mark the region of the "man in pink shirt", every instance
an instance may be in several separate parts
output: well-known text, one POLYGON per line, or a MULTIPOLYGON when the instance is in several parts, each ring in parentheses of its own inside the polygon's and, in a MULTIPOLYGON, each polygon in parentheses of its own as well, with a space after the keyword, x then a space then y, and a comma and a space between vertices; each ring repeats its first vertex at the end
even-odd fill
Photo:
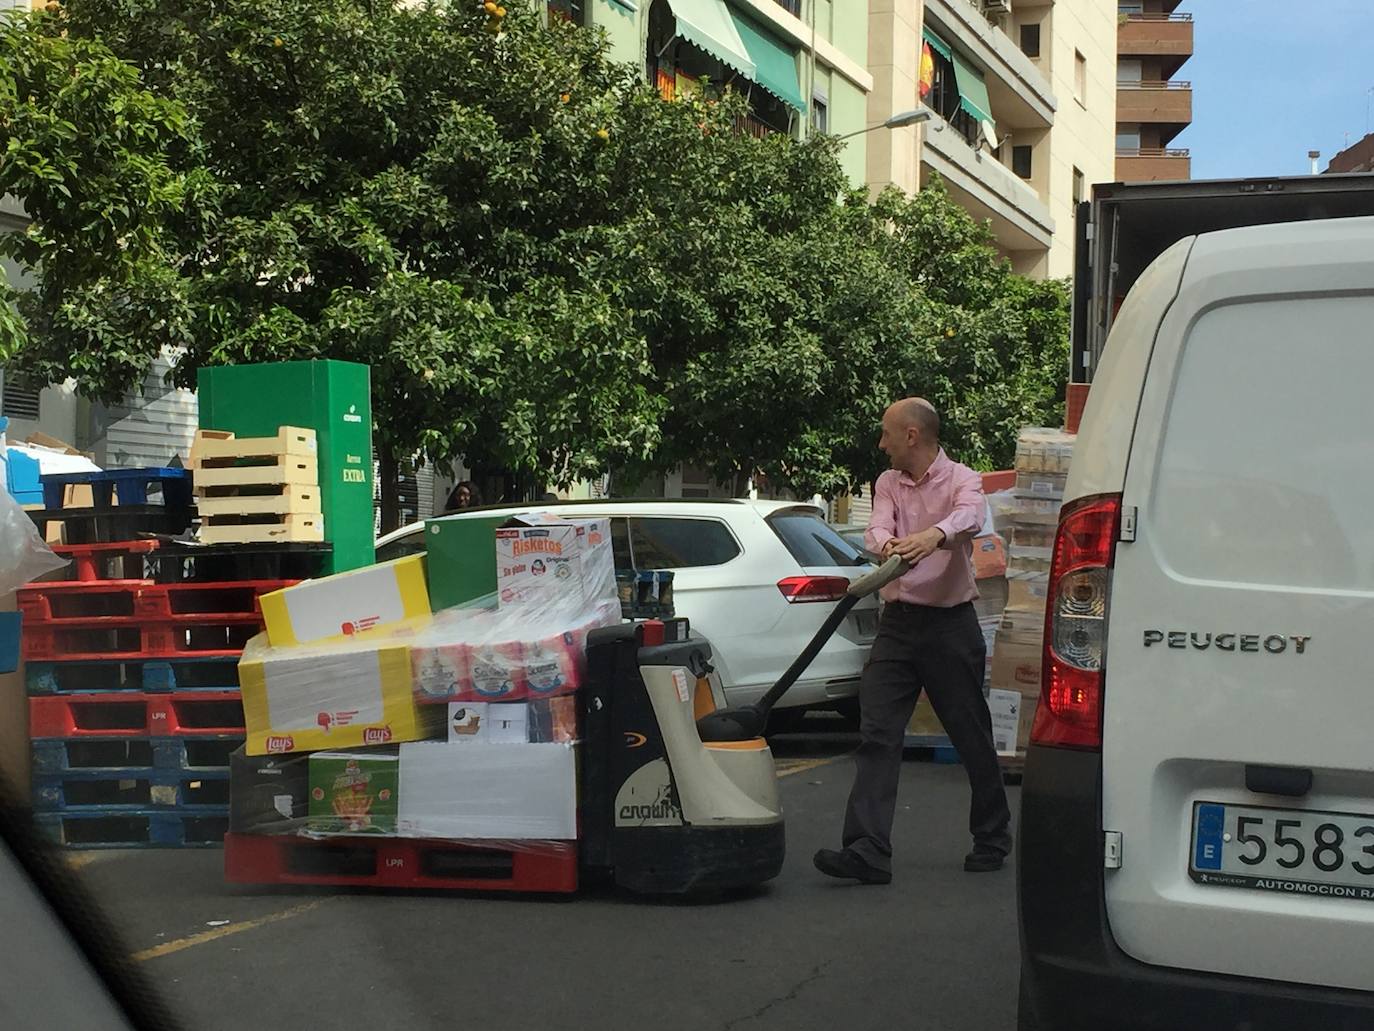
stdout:
POLYGON ((870 550, 886 557, 898 554, 914 565, 907 574, 882 589, 885 607, 860 688, 861 744, 856 754, 856 775, 845 815, 842 850, 821 849, 814 857, 815 867, 829 876, 883 884, 891 882, 891 835, 906 726, 923 688, 961 759, 973 790, 969 825, 975 847, 965 858, 965 869, 976 873, 1000 869, 1011 847, 1010 814, 993 741, 989 709, 982 692, 986 648, 972 601, 978 596, 972 564, 972 541, 982 528, 985 506, 980 475, 948 458, 939 445, 939 415, 925 399, 908 398, 891 405, 884 414, 879 445, 893 465, 876 483, 866 541, 870 550))

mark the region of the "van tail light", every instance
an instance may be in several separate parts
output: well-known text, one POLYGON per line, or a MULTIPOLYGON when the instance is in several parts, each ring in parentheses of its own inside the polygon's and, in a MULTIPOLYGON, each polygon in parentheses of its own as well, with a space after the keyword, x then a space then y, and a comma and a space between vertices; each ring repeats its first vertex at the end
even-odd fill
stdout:
POLYGON ((850 580, 841 576, 795 576, 782 579, 776 585, 788 603, 837 601, 844 596, 850 585, 850 580))
POLYGON ((1046 610, 1041 695, 1030 738, 1037 745, 1094 750, 1101 749, 1105 655, 1112 571, 1121 518, 1121 495, 1088 496, 1063 508, 1054 545, 1046 610))

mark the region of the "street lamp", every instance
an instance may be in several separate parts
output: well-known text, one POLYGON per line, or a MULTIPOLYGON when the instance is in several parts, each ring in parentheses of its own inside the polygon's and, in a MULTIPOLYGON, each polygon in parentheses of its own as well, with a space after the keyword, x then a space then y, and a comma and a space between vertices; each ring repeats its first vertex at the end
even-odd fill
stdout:
POLYGON ((897 129, 924 122, 931 118, 931 111, 925 107, 896 114, 884 122, 859 130, 838 136, 836 140, 842 140, 882 128, 891 129, 897 129))

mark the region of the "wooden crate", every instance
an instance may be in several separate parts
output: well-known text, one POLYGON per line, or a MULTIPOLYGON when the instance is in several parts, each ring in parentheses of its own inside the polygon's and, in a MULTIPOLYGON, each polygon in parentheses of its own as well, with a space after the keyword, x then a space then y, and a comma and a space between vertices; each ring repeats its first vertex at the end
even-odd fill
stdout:
POLYGON ((207 488, 199 503, 199 512, 203 520, 219 521, 218 517, 262 515, 318 515, 321 510, 321 494, 315 485, 286 484, 282 485, 267 485, 271 492, 260 493, 245 487, 207 488))
POLYGON ((248 465, 208 466, 205 458, 196 474, 196 485, 201 491, 206 488, 275 485, 318 485, 318 462, 313 456, 289 456, 280 456, 261 464, 248 465))
POLYGON ((203 520, 198 539, 205 544, 240 544, 270 542, 324 542, 323 517, 318 513, 292 513, 275 517, 256 517, 223 516, 217 519, 203 520))

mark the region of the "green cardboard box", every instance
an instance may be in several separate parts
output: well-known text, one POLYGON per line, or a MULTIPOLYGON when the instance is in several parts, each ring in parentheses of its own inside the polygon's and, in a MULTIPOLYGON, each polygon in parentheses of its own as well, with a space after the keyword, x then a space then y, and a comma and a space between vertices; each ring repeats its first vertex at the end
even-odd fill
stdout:
POLYGON ((273 437, 283 425, 314 429, 317 433, 320 493, 325 534, 334 549, 325 563, 325 573, 341 572, 372 564, 375 560, 372 457, 372 423, 369 366, 332 359, 201 368, 198 373, 199 424, 201 429, 230 431, 241 437, 273 437))
POLYGON ((331 834, 372 834, 395 835, 397 826, 399 782, 399 757, 396 747, 385 750, 318 752, 309 756, 309 788, 308 827, 313 832, 331 834))
POLYGON ((507 520, 503 517, 443 517, 426 520, 425 532, 430 599, 433 611, 470 604, 477 599, 496 593, 497 585, 495 530, 507 520))

